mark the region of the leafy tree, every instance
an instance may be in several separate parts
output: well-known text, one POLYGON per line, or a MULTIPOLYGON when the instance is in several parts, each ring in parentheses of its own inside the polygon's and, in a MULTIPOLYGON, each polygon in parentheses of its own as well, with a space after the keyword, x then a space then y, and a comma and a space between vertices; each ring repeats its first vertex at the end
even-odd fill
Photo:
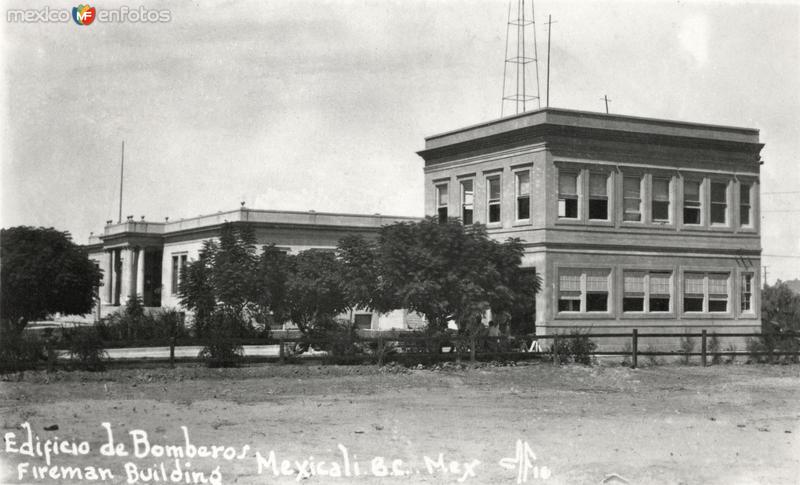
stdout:
POLYGON ((295 256, 290 256, 291 271, 287 281, 286 303, 291 320, 304 333, 310 333, 321 327, 332 325, 336 316, 353 307, 343 285, 341 265, 334 252, 313 249, 302 252, 295 256))
POLYGON ((95 303, 94 290, 101 283, 102 273, 89 258, 84 248, 72 242, 70 234, 50 228, 37 228, 25 226, 19 226, 1 230, 0 239, 0 320, 20 332, 30 320, 42 318, 55 313, 72 315, 89 313, 95 303))
POLYGON ((784 282, 778 280, 776 284, 771 286, 766 286, 761 293, 761 314, 763 325, 768 326, 772 326, 777 325, 780 330, 787 331, 795 331, 800 332, 800 295, 792 291, 790 287, 784 282))
POLYGON ((257 265, 257 279, 255 291, 255 303, 259 316, 257 320, 273 324, 281 324, 290 319, 290 310, 288 304, 288 283, 293 270, 293 259, 272 244, 265 246, 257 265))
POLYGON ((370 243, 358 238, 346 238, 340 243, 339 250, 347 293, 356 304, 382 312, 399 308, 406 308, 424 315, 432 332, 445 330, 449 320, 455 320, 460 331, 475 334, 481 330, 480 319, 488 308, 499 314, 514 314, 532 305, 533 295, 539 288, 538 277, 520 267, 523 248, 518 240, 511 240, 501 243, 490 238, 483 225, 464 226, 455 218, 442 224, 432 217, 416 223, 399 223, 383 227, 376 242, 370 243))

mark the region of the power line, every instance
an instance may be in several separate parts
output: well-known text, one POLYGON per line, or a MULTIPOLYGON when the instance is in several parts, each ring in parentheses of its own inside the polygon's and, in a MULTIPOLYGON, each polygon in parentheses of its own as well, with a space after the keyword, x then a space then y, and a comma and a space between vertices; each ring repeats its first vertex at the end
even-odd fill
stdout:
POLYGON ((786 209, 784 210, 763 210, 760 212, 765 213, 796 213, 800 212, 800 209, 786 209))
POLYGON ((761 192, 761 195, 772 195, 791 194, 800 194, 800 191, 777 191, 775 192, 761 192))
POLYGON ((765 257, 772 257, 785 258, 789 258, 800 259, 800 255, 783 255, 767 254, 763 254, 760 256, 765 257))

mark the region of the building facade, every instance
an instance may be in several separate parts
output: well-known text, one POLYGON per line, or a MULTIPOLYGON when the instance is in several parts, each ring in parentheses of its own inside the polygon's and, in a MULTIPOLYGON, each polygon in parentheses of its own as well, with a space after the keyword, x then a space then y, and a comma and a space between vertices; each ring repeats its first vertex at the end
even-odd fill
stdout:
POLYGON ((618 334, 637 327, 641 332, 678 333, 703 329, 720 334, 760 332, 759 277, 760 273, 759 176, 761 145, 758 130, 555 109, 542 109, 425 138, 425 149, 418 153, 425 161, 425 213, 440 218, 457 217, 466 223, 485 223, 492 238, 521 238, 525 247, 524 266, 534 268, 542 279, 543 289, 536 297, 536 329, 539 334, 563 333, 576 329, 618 334))
MULTIPOLYGON (((89 256, 103 271, 103 284, 99 289, 100 306, 97 313, 101 316, 117 311, 131 298, 140 297, 147 308, 180 308, 178 289, 182 273, 188 262, 198 259, 204 241, 217 238, 222 224, 226 222, 252 224, 259 246, 273 244, 291 254, 310 249, 334 250, 340 239, 347 235, 361 235, 368 238, 376 236, 380 227, 387 224, 419 220, 414 218, 391 216, 257 210, 243 208, 236 210, 174 221, 156 222, 129 219, 117 224, 108 222, 102 235, 91 237, 88 246, 89 256)), ((420 324, 419 317, 402 310, 384 315, 355 311, 348 317, 362 329, 385 329, 414 327, 420 324)))

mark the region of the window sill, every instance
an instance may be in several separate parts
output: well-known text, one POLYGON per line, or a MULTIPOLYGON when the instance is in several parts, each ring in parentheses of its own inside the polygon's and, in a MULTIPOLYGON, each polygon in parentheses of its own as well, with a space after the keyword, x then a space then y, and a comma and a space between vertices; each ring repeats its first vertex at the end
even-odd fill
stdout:
POLYGON ((733 319, 733 314, 729 312, 718 312, 720 313, 714 312, 715 313, 707 312, 684 312, 680 315, 685 318, 711 319, 716 319, 720 318, 727 319, 733 319))
POLYGON ((623 320, 632 320, 636 319, 641 320, 654 320, 675 319, 675 312, 625 312, 619 317, 623 320))
POLYGON ((531 220, 529 219, 520 219, 515 221, 512 225, 512 227, 529 226, 532 224, 531 220))
POLYGON ((609 312, 558 312, 555 317, 556 320, 563 320, 576 319, 580 320, 603 319, 612 319, 615 317, 609 312))

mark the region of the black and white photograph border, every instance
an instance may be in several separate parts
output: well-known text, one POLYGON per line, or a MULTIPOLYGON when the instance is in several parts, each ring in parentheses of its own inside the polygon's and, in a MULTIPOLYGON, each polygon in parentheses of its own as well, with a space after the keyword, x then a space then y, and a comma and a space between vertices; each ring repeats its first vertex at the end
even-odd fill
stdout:
POLYGON ((551 0, 106 2, 99 4, 12 0, 2 3, 0 101, 4 121, 0 142, 0 483, 255 484, 267 483, 588 484, 800 484, 800 174, 794 167, 800 140, 800 1, 551 0))

